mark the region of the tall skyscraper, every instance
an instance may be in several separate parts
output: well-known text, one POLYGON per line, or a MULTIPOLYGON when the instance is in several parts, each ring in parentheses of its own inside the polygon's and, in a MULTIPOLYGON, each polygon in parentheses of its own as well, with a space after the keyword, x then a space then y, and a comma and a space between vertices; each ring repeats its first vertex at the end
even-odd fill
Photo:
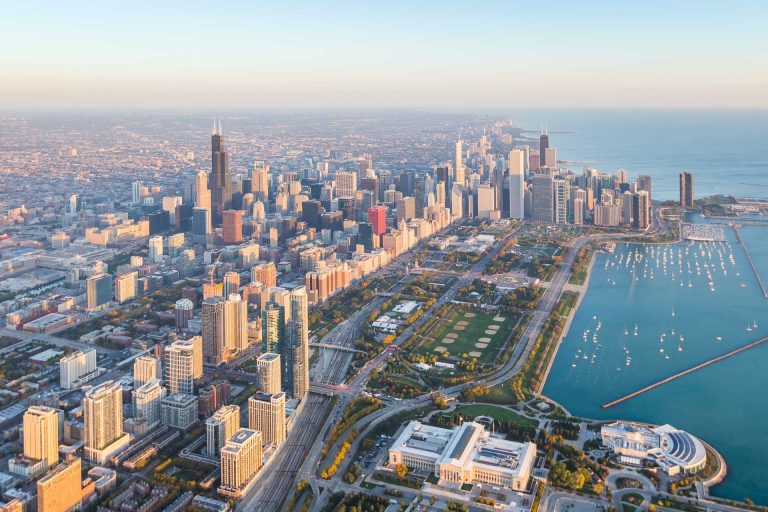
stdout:
POLYGON ((368 222, 372 227, 373 235, 380 236, 386 232, 386 206, 375 206, 368 209, 368 222))
POLYGON ((196 243, 206 243, 208 234, 212 232, 211 225, 211 213, 210 209, 195 207, 192 214, 192 229, 193 241, 196 243))
POLYGON ((206 453, 212 457, 218 457, 226 443, 240 428, 240 407, 236 405, 226 405, 218 409, 211 417, 206 420, 206 453))
POLYGON ((86 281, 86 286, 87 308, 92 311, 102 308, 112 300, 113 294, 113 279, 111 274, 103 273, 89 277, 86 281))
POLYGON ((465 182, 465 170, 463 156, 463 142, 460 138, 455 144, 454 172, 455 174, 454 178, 454 182, 459 184, 463 186, 465 182))
POLYGON ((160 264, 164 261, 163 246, 163 237, 158 235, 153 237, 149 238, 148 243, 149 255, 149 259, 156 263, 160 264))
POLYGON ((224 342, 228 359, 230 354, 242 351, 248 347, 247 304, 242 299, 239 293, 233 293, 228 296, 224 304, 224 342))
POLYGON ((285 393, 281 392, 275 393, 270 395, 262 392, 258 392, 249 398, 248 402, 249 428, 253 430, 262 431, 263 443, 274 443, 277 447, 286 439, 285 412, 285 393))
POLYGON ((51 472, 37 482, 37 510, 47 512, 69 512, 79 507, 82 500, 82 479, 81 458, 76 458, 70 462, 63 463, 53 468, 51 472))
POLYGON ((142 181, 133 181, 132 184, 132 204, 140 204, 141 200, 141 192, 143 185, 142 181))
POLYGON ((336 197, 354 197, 357 190, 357 172, 353 171, 336 171, 336 197))
POLYGON ((89 349, 84 351, 77 351, 61 358, 59 362, 60 370, 60 386, 64 389, 71 389, 80 386, 89 380, 89 377, 93 376, 97 368, 97 355, 95 349, 89 349))
POLYGON ((160 360, 150 355, 145 354, 140 356, 135 360, 133 368, 134 388, 138 388, 153 379, 162 379, 162 369, 160 360))
POLYGON ((267 352, 260 355, 256 361, 257 371, 259 378, 259 387, 260 391, 270 394, 281 392, 281 358, 279 354, 267 352))
POLYGON ((524 154, 522 150, 515 149, 510 151, 508 164, 509 170, 509 206, 510 218, 520 220, 524 219, 524 192, 525 182, 524 171, 525 167, 524 160, 524 154))
POLYGON ((275 302, 269 301, 262 309, 262 350, 265 352, 271 352, 281 354, 283 353, 282 348, 284 336, 285 319, 285 311, 283 307, 275 302))
POLYGON ((300 286, 290 292, 290 319, 288 323, 288 341, 289 349, 284 351, 284 356, 290 356, 290 364, 285 366, 290 369, 289 379, 285 379, 287 385, 283 389, 290 389, 294 398, 303 399, 309 388, 309 359, 308 330, 309 326, 308 317, 308 307, 306 287, 300 286))
POLYGON ((123 430, 123 411, 122 388, 119 382, 106 381, 87 392, 83 400, 85 456, 88 460, 101 464, 105 463, 110 457, 126 448, 129 442, 129 437, 123 430))
POLYGON ((650 207, 652 194, 651 193, 651 177, 647 175, 638 175, 637 180, 637 187, 639 191, 643 191, 647 192, 649 205, 650 207))
POLYGON ((259 166, 255 166, 251 173, 252 192, 254 195, 255 200, 267 204, 269 196, 269 166, 265 164, 259 166))
POLYGON ((123 304, 135 298, 137 294, 138 284, 138 271, 133 271, 114 277, 114 299, 121 304, 123 304))
POLYGON ((204 300, 202 304, 201 320, 203 344, 204 363, 217 366, 227 361, 229 355, 228 350, 225 344, 225 322, 224 318, 225 302, 221 297, 209 297, 204 300))
POLYGON ((164 365, 166 385, 170 394, 184 393, 185 394, 193 394, 194 389, 195 367, 195 349, 194 342, 190 340, 177 340, 165 349, 165 363, 164 365))
POLYGON ((533 176, 532 207, 532 220, 535 222, 550 223, 554 222, 554 182, 552 173, 541 173, 533 176))
POLYGON ((694 205, 694 188, 693 175, 688 172, 684 172, 679 175, 679 184, 680 206, 684 209, 692 209, 694 205))
POLYGON ((260 468, 262 461, 262 432, 241 428, 229 439, 221 450, 221 486, 218 490, 226 495, 236 497, 240 494, 260 468))
POLYGON ((560 224, 564 224, 569 222, 570 202, 570 185, 568 181, 564 179, 553 180, 554 208, 554 222, 560 224))
POLYGON ((546 149, 549 148, 549 139, 547 133, 543 132, 540 136, 539 145, 539 156, 540 162, 539 160, 540 167, 544 167, 546 165, 546 161, 545 157, 546 149))
POLYGON ((223 287, 223 297, 228 297, 233 294, 240 294, 240 274, 237 272, 231 271, 224 274, 223 287))
POLYGON ((641 191, 633 195, 633 201, 632 205, 633 215, 633 227, 640 230, 644 230, 649 226, 650 222, 649 214, 650 210, 650 204, 647 191, 641 191))
POLYGON ((232 205, 232 179, 229 168, 228 155, 224 146, 224 140, 220 120, 217 125, 214 121, 214 131, 211 138, 212 154, 212 168, 209 178, 209 186, 211 198, 212 221, 215 226, 221 223, 224 211, 230 209, 232 205))
POLYGON ((222 240, 226 243, 231 244, 241 243, 243 239, 242 233, 243 217, 243 211, 230 209, 223 212, 222 240))
POLYGON ((59 459, 59 412, 54 408, 43 406, 30 406, 24 414, 23 419, 23 452, 25 457, 38 461, 42 461, 46 469, 56 464, 59 459))
POLYGON ((211 193, 208 186, 209 178, 207 171, 200 171, 196 174, 195 189, 195 202, 194 204, 195 208, 201 208, 207 210, 209 213, 207 226, 206 224, 207 231, 211 231, 211 223, 210 225, 211 218, 210 214, 211 210, 211 193))

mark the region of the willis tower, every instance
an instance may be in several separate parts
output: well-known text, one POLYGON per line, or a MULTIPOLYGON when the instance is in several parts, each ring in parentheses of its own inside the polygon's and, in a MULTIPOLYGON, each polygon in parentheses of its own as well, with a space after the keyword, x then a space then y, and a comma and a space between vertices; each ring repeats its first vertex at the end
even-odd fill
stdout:
POLYGON ((211 138, 212 148, 212 168, 209 178, 209 187, 211 195, 211 200, 212 220, 214 225, 221 225, 223 211, 230 209, 232 202, 232 183, 228 161, 228 155, 224 147, 224 142, 220 119, 217 124, 214 119, 214 130, 211 138))

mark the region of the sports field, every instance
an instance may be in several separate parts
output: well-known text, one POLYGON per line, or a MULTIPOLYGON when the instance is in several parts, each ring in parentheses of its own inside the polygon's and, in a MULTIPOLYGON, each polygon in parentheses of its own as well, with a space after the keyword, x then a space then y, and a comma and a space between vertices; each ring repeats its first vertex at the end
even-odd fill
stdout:
POLYGON ((500 349, 515 323, 515 318, 505 314, 500 316, 458 309, 453 309, 432 331, 429 336, 420 346, 418 350, 423 353, 440 355, 447 353, 461 357, 464 353, 471 357, 476 357, 480 363, 489 363, 496 359, 500 349))

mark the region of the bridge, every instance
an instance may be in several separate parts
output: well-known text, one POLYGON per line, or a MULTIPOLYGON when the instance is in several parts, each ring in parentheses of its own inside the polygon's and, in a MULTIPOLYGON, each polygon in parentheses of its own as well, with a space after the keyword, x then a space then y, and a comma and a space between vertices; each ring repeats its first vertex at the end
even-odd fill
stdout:
POLYGON ((654 383, 636 391, 623 396, 615 400, 602 405, 602 409, 607 409, 672 381, 716 363, 768 341, 768 337, 764 337, 729 352, 706 361, 695 366, 682 371, 654 383))
POLYGON ((316 393, 328 396, 346 395, 355 394, 358 392, 343 385, 336 385, 313 381, 310 384, 310 391, 316 393))
POLYGON ((364 351, 358 350, 350 347, 344 346, 325 343, 310 343, 309 346, 314 347, 329 349, 337 350, 355 353, 365 353, 364 351))

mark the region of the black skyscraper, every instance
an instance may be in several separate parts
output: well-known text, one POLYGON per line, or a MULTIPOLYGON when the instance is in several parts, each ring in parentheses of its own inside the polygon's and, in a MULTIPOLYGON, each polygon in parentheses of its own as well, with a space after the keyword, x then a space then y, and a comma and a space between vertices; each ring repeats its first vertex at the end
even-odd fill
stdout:
POLYGON ((212 171, 209 176, 209 188, 211 192, 211 207, 213 220, 213 224, 218 226, 222 221, 222 212, 231 208, 232 204, 232 182, 229 169, 228 160, 228 155, 224 147, 224 143, 220 120, 217 126, 215 123, 214 132, 211 139, 212 143, 212 171))
POLYGON ((542 133, 540 136, 539 148, 540 166, 543 167, 545 166, 545 157, 546 149, 549 148, 549 141, 547 133, 542 133))

